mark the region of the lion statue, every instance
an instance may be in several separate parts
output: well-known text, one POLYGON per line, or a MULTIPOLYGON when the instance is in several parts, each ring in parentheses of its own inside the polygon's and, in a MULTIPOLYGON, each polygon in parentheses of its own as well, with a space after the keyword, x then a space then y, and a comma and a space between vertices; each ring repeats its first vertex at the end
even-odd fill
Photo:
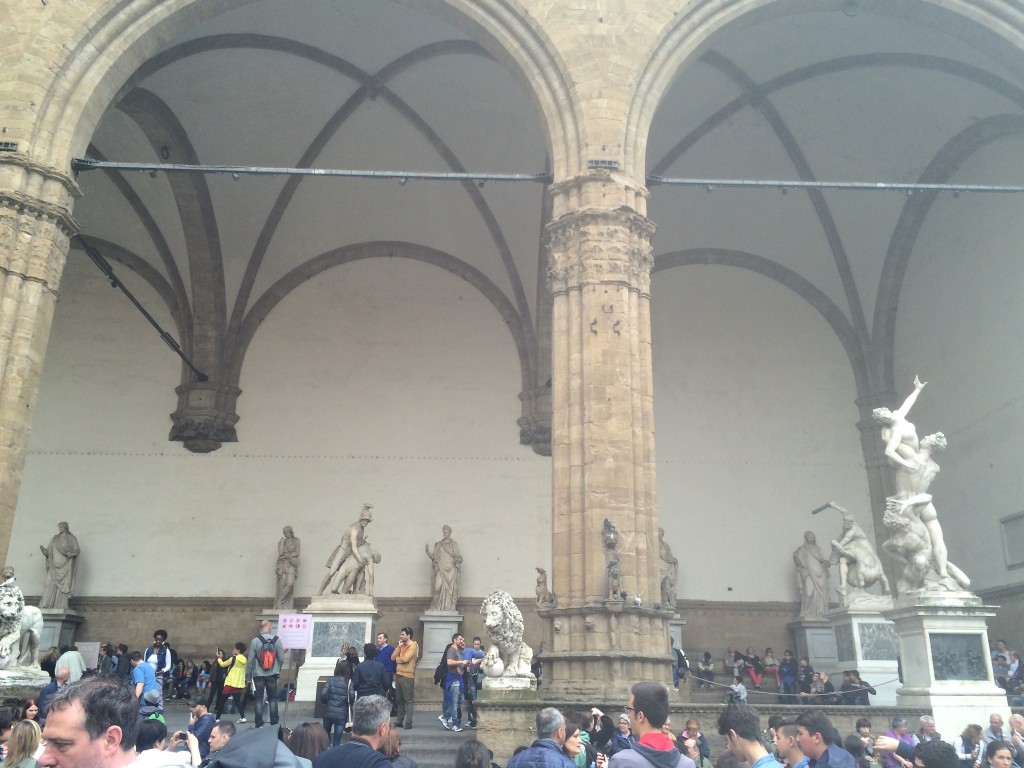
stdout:
POLYGON ((524 623, 522 614, 513 601, 509 593, 502 591, 495 591, 485 597, 480 610, 486 628, 493 644, 486 654, 481 664, 482 671, 489 677, 520 677, 533 678, 531 667, 533 652, 531 648, 523 642, 524 623))
POLYGON ((16 666, 39 669, 39 647, 43 626, 43 621, 40 609, 34 606, 26 606, 20 588, 11 584, 0 585, 0 670, 16 666))

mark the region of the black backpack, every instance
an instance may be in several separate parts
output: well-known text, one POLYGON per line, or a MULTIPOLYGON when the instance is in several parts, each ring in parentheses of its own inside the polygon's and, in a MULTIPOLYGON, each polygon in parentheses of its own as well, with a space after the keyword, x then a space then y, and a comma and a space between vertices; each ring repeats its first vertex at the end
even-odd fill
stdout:
POLYGON ((448 665, 447 652, 453 646, 450 642, 444 649, 441 660, 435 670, 433 680, 435 685, 439 685, 443 686, 448 674, 448 665))

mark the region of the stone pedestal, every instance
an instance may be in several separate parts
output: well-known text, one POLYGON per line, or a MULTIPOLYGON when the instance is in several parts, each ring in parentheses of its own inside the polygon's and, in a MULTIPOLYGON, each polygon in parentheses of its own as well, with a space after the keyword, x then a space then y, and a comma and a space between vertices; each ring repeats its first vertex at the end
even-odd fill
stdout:
POLYGON ((835 635, 831 622, 825 618, 820 619, 801 619, 790 623, 786 626, 794 635, 796 642, 796 655, 798 659, 803 656, 807 657, 812 668, 816 671, 832 672, 840 669, 835 635))
POLYGON ((49 648, 65 645, 74 645, 77 629, 84 621, 84 616, 67 610, 59 609, 41 609, 44 624, 40 642, 40 656, 44 655, 49 648))
POLYGON ((452 635, 458 632, 464 616, 454 611, 428 611, 418 617, 423 625, 422 640, 420 644, 421 655, 417 668, 428 668, 433 671, 441 660, 445 648, 451 641, 452 635))
MULTIPOLYGON (((887 706, 897 705, 899 643, 895 625, 877 611, 859 610, 855 608, 840 608, 829 612, 828 617, 833 627, 839 668, 824 670, 831 672, 857 668, 862 679, 875 687, 877 694, 869 698, 872 704, 887 706)), ((837 677, 831 680, 838 691, 841 680, 837 677)))
POLYGON ((510 692, 515 692, 517 699, 523 692, 536 692, 537 688, 536 678, 519 677, 515 678, 493 678, 485 677, 482 685, 482 689, 492 696, 501 696, 510 692))
POLYGON ((382 616, 376 609, 374 598, 364 595, 352 595, 338 596, 315 596, 304 612, 312 616, 311 642, 304 662, 298 671, 296 686, 296 701, 315 701, 317 678, 332 676, 343 644, 347 643, 360 649, 366 642, 372 642, 374 635, 374 622, 382 616))
POLYGON ((931 708, 938 730, 953 734, 963 729, 963 723, 985 723, 993 712, 1001 713, 1005 722, 1009 718, 1010 711, 1004 691, 995 685, 990 661, 986 619, 995 615, 995 607, 983 605, 979 597, 967 592, 919 592, 900 596, 893 609, 884 613, 884 617, 894 622, 898 634, 904 681, 896 693, 899 706, 931 708))

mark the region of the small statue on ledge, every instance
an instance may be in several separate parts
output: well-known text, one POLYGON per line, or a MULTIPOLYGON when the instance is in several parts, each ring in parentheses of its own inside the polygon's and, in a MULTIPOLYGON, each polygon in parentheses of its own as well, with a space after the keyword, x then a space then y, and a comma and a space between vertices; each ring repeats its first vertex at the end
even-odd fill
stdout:
POLYGON ((538 574, 537 579, 536 593, 537 597, 537 608, 542 610, 554 608, 556 603, 555 595, 548 589, 546 570, 542 567, 535 567, 538 574))
POLYGON ((609 561, 607 566, 608 588, 608 599, 613 600, 622 600, 624 599, 621 593, 621 571, 619 565, 619 559, 615 557, 609 561))

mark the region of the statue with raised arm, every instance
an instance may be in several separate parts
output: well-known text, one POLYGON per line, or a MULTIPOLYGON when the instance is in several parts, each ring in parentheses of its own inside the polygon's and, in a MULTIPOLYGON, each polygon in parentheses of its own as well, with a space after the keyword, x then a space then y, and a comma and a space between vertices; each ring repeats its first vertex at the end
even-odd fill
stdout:
POLYGON ((451 537, 452 528, 446 524, 442 530, 443 538, 436 542, 432 552, 429 545, 425 545, 425 552, 432 562, 433 579, 432 600, 429 611, 455 611, 457 607, 462 559, 458 545, 451 537))
POLYGON ((658 532, 660 568, 661 600, 663 607, 675 610, 676 606, 676 595, 678 575, 678 560, 673 554, 671 548, 664 540, 664 529, 659 527, 658 532))
POLYGON ((294 587, 298 574, 300 550, 300 540, 294 536, 292 527, 286 526, 283 530, 283 535, 278 544, 278 557, 276 563, 277 587, 273 609, 292 610, 294 606, 294 587))
POLYGON ((828 584, 830 560, 826 558, 816 543, 816 536, 811 530, 804 533, 804 544, 794 551, 793 558, 797 573, 797 584, 801 599, 800 619, 813 619, 822 618, 828 610, 828 584))
POLYGON ((318 594, 323 595, 332 581, 348 563, 345 576, 339 578, 333 592, 337 594, 340 587, 344 587, 343 593, 350 593, 362 569, 352 566, 366 566, 373 562, 367 553, 367 548, 362 548, 366 541, 366 528, 372 520, 372 504, 364 504, 358 520, 348 527, 341 541, 332 553, 326 564, 328 572, 323 580, 318 594))
POLYGON ((890 586, 880 561, 866 534, 848 510, 833 501, 814 511, 815 514, 826 509, 833 509, 841 513, 843 518, 842 531, 839 540, 831 540, 832 552, 831 562, 838 565, 839 575, 839 586, 837 590, 842 605, 851 606, 865 596, 865 591, 876 583, 880 584, 882 595, 890 595, 890 586))
MULTIPOLYGON (((932 455, 948 445, 945 437, 940 431, 918 440, 916 429, 906 418, 926 383, 915 377, 914 390, 896 412, 881 407, 873 411, 873 417, 881 425, 881 436, 885 444, 885 455, 889 463, 895 494, 886 503, 891 514, 900 514, 912 519, 907 532, 897 524, 895 536, 903 542, 913 535, 923 540, 929 555, 926 569, 931 568, 936 578, 930 579, 916 575, 916 566, 900 581, 919 584, 913 589, 966 589, 970 582, 961 570, 948 562, 948 553, 935 506, 928 491, 940 469, 932 455)), ((902 561, 906 561, 907 545, 893 545, 885 549, 902 561)), ((916 553, 912 559, 916 564, 920 558, 916 553)))
POLYGON ((45 557, 46 575, 43 593, 40 603, 40 608, 55 608, 67 611, 69 600, 72 594, 77 568, 77 561, 80 551, 77 538, 71 533, 67 522, 59 522, 58 533, 51 540, 48 546, 40 546, 40 550, 45 557))

